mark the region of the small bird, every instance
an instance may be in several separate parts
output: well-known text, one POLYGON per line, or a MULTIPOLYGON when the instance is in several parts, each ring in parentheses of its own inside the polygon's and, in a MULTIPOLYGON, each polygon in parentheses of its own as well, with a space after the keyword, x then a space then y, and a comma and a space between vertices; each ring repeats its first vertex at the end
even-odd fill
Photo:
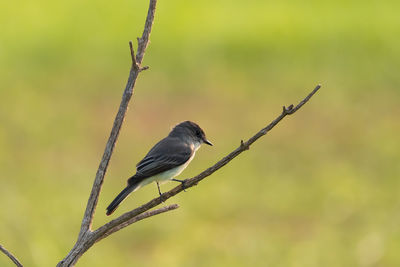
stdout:
POLYGON ((171 180, 184 183, 184 180, 173 179, 178 175, 186 168, 193 158, 202 143, 212 146, 213 144, 207 140, 204 132, 196 123, 189 121, 184 121, 174 127, 167 137, 158 142, 136 166, 136 174, 128 179, 126 188, 122 190, 107 208, 106 215, 111 215, 119 205, 129 194, 154 181, 156 182, 160 196, 161 194, 159 183, 171 180))

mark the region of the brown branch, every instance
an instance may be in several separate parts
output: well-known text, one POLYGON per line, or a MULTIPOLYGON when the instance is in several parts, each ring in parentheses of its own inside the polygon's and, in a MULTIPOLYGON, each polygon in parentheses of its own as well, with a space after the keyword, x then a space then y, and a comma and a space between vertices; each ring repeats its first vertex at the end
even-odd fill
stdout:
POLYGON ((102 234, 106 233, 110 229, 114 229, 130 220, 131 219, 149 210, 186 189, 196 185, 202 180, 221 168, 227 164, 233 159, 243 152, 249 149, 251 145, 261 137, 265 135, 285 117, 294 113, 298 110, 319 90, 321 86, 317 85, 314 90, 295 107, 291 105, 287 107, 283 107, 282 113, 268 125, 246 141, 241 140, 239 147, 220 160, 216 164, 190 179, 185 180, 184 184, 179 185, 169 191, 164 193, 159 197, 153 199, 147 203, 137 208, 125 213, 94 231, 94 233, 102 234))
POLYGON ((136 62, 135 60, 132 42, 130 42, 131 54, 133 63, 130 72, 127 84, 123 94, 119 109, 117 114, 101 161, 99 166, 86 209, 83 220, 82 219, 81 231, 79 235, 81 237, 90 229, 101 189, 110 159, 122 125, 127 109, 130 100, 133 93, 133 89, 139 72, 139 66, 143 58, 149 39, 154 18, 154 14, 157 0, 150 0, 150 4, 148 14, 146 19, 145 26, 142 37, 139 39, 138 52, 136 56, 136 62))
POLYGON ((144 56, 146 48, 147 48, 152 27, 154 19, 155 12, 157 1, 155 0, 150 0, 150 4, 148 10, 147 18, 146 20, 142 37, 138 38, 137 37, 138 45, 138 51, 136 56, 136 60, 139 65, 140 65, 144 56))
POLYGON ((87 249, 85 245, 92 235, 91 227, 100 192, 104 181, 104 177, 120 131, 127 109, 130 100, 132 96, 136 80, 140 71, 147 68, 139 68, 147 47, 151 30, 153 24, 154 16, 157 0, 150 0, 150 3, 142 37, 138 39, 138 46, 136 58, 135 58, 132 44, 130 42, 130 48, 132 60, 132 65, 130 71, 129 76, 115 120, 100 163, 96 175, 83 218, 78 239, 73 248, 65 258, 57 266, 69 266, 74 265, 79 258, 87 249))
POLYGON ((106 237, 132 224, 136 222, 144 219, 150 217, 169 211, 179 208, 179 204, 172 204, 158 209, 145 212, 138 215, 128 220, 121 223, 117 224, 113 228, 112 224, 108 223, 102 226, 93 232, 95 236, 95 242, 97 242, 106 237))
POLYGON ((19 260, 10 252, 0 244, 0 251, 1 251, 12 260, 14 264, 18 267, 23 267, 23 266, 19 260))
POLYGON ((146 20, 145 27, 141 40, 146 40, 139 43, 138 52, 135 63, 133 48, 131 50, 131 55, 133 55, 133 64, 131 69, 126 87, 123 94, 119 109, 117 114, 101 161, 95 179, 82 223, 82 228, 81 233, 89 230, 91 226, 96 207, 106 171, 122 125, 127 109, 130 100, 133 93, 133 89, 139 72, 137 66, 141 62, 146 49, 153 22, 156 4, 157 0, 150 0, 150 5, 148 15, 146 20))

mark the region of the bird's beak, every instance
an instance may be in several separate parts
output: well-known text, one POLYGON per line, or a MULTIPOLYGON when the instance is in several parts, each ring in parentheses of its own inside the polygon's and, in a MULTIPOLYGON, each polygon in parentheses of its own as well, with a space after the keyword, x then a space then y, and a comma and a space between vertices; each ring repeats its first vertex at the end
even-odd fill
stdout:
POLYGON ((204 139, 203 142, 208 145, 213 146, 213 144, 209 141, 206 139, 204 139))

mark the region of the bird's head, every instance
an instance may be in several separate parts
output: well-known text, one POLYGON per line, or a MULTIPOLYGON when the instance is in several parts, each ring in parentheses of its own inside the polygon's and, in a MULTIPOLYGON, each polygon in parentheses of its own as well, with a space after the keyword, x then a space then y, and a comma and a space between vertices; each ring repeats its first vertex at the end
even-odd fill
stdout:
POLYGON ((193 122, 189 121, 185 121, 176 125, 173 129, 170 134, 170 136, 174 136, 186 139, 190 139, 193 143, 200 145, 204 143, 211 146, 214 145, 209 141, 208 141, 204 132, 200 127, 199 125, 193 122))

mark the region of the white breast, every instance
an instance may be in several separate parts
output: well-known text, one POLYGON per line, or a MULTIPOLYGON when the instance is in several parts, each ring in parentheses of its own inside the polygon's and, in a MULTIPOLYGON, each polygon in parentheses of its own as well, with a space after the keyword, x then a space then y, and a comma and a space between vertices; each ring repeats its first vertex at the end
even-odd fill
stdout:
POLYGON ((180 174, 188 165, 192 160, 194 157, 196 152, 200 146, 200 144, 196 144, 193 146, 194 150, 194 151, 191 157, 184 164, 169 170, 163 172, 154 176, 144 179, 140 184, 134 191, 135 191, 144 186, 150 183, 155 181, 160 183, 164 183, 172 179, 180 174))

